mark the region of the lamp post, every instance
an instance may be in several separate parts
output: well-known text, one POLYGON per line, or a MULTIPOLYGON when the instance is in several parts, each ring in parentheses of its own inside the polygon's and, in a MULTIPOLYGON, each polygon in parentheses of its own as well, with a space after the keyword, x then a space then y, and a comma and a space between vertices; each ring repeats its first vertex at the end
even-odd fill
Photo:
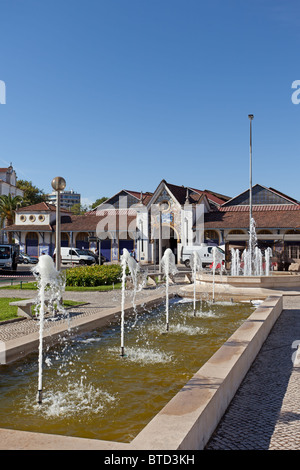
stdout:
POLYGON ((61 228, 60 211, 60 191, 64 190, 66 186, 66 181, 61 177, 54 177, 51 183, 52 187, 56 192, 57 193, 56 216, 56 253, 55 262, 57 271, 61 270, 60 269, 61 261, 61 231, 60 226, 61 228))

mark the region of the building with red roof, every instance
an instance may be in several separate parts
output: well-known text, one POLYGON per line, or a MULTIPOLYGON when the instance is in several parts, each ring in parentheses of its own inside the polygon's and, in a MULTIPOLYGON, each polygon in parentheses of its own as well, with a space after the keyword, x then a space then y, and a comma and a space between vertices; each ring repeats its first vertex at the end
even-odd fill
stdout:
MULTIPOLYGON (((249 189, 232 198, 209 190, 202 190, 184 186, 174 185, 163 179, 153 192, 121 190, 96 208, 83 215, 75 215, 64 209, 61 213, 61 245, 95 250, 99 240, 102 253, 108 261, 118 261, 124 248, 134 252, 137 259, 142 262, 158 262, 160 254, 167 248, 171 248, 180 263, 182 246, 205 243, 224 247, 228 261, 231 248, 238 248, 242 250, 247 246, 249 235, 249 189)), ((278 256, 286 255, 292 261, 300 260, 300 202, 274 189, 257 184, 252 189, 252 214, 256 224, 257 242, 261 248, 271 247, 278 256)), ((12 232, 22 251, 34 256, 39 256, 43 251, 52 254, 55 247, 56 211, 55 206, 45 203, 21 208, 17 211, 15 224, 6 229, 12 232)))

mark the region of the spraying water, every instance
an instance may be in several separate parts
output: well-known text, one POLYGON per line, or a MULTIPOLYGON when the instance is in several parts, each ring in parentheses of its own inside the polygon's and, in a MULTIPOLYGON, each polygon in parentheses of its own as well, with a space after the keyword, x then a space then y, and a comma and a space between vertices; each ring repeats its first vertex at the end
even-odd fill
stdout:
POLYGON ((124 321, 125 299, 126 277, 126 267, 128 266, 132 277, 134 289, 133 300, 133 306, 135 310, 135 300, 137 289, 137 284, 138 274, 140 269, 139 265, 134 258, 130 256, 130 254, 127 249, 123 249, 123 254, 121 255, 122 277, 122 288, 121 311, 121 356, 123 357, 125 356, 124 349, 124 321))
POLYGON ((222 273, 223 267, 223 265, 222 260, 223 262, 222 256, 220 252, 217 247, 213 247, 212 249, 213 257, 213 303, 215 300, 215 273, 216 269, 220 264, 220 273, 222 273))
POLYGON ((272 249, 269 247, 268 247, 265 252, 265 271, 266 275, 269 275, 270 273, 270 263, 272 255, 272 249))
POLYGON ((200 256, 198 252, 194 251, 190 258, 190 264, 192 271, 193 275, 194 291, 193 305, 194 317, 196 314, 196 273, 202 270, 202 264, 200 256))
POLYGON ((231 275, 234 276, 238 276, 240 273, 240 254, 238 249, 231 248, 231 275))
POLYGON ((263 255, 262 250, 258 248, 257 243, 256 228, 254 219, 252 218, 251 220, 249 236, 249 247, 243 251, 242 256, 242 260, 239 259, 239 251, 237 250, 231 249, 231 274, 236 276, 240 274, 241 269, 241 261, 243 261, 243 269, 242 271, 244 276, 255 276, 270 275, 270 259, 272 255, 272 251, 271 248, 267 248, 264 255, 265 257, 265 273, 263 267, 263 255))
POLYGON ((43 376, 43 337, 46 302, 52 310, 66 312, 62 306, 62 296, 65 284, 63 276, 55 269, 53 259, 48 255, 43 255, 39 257, 39 262, 32 270, 33 273, 37 280, 38 288, 38 293, 36 301, 37 311, 39 310, 39 354, 38 365, 39 363, 38 372, 38 402, 42 404, 43 376))
POLYGON ((177 270, 175 262, 175 256, 170 248, 167 248, 165 251, 163 256, 161 260, 161 264, 164 275, 165 273, 166 281, 166 331, 169 331, 169 277, 170 273, 172 275, 177 273, 177 270))

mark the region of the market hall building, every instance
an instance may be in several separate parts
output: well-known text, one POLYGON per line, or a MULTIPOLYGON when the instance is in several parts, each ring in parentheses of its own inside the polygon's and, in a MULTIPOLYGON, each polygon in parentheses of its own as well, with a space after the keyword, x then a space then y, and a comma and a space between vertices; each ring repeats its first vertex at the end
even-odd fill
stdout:
MULTIPOLYGON (((190 187, 174 185, 162 180, 154 192, 144 192, 122 190, 95 209, 83 215, 74 215, 66 210, 61 210, 61 245, 96 250, 100 241, 100 250, 108 262, 118 262, 124 248, 134 252, 136 259, 144 263, 156 263, 161 253, 167 248, 171 248, 179 263, 182 246, 204 243, 225 247, 227 261, 230 261, 230 248, 238 248, 242 250, 247 246, 249 237, 249 189, 233 198, 206 190, 198 190, 190 187)), ((274 254, 279 257, 287 256, 290 262, 300 262, 300 205, 298 201, 274 189, 257 184, 252 189, 252 212, 256 225, 258 246, 262 248, 271 247, 274 254)), ((36 205, 20 208, 16 213, 15 224, 5 228, 11 231, 16 242, 20 244, 20 252, 26 252, 32 256, 40 256, 43 252, 52 255, 55 247, 56 207, 45 202, 36 205)))
MULTIPOLYGON (((256 224, 257 246, 263 250, 268 247, 272 248, 273 258, 277 259, 277 263, 281 266, 283 258, 288 263, 300 263, 300 202, 272 188, 268 188, 258 184, 252 187, 252 217, 256 224)), ((248 245, 249 237, 250 214, 249 195, 249 189, 226 202, 216 210, 205 214, 205 228, 214 243, 224 246, 227 263, 231 258, 231 248, 238 249, 242 252, 248 245)))

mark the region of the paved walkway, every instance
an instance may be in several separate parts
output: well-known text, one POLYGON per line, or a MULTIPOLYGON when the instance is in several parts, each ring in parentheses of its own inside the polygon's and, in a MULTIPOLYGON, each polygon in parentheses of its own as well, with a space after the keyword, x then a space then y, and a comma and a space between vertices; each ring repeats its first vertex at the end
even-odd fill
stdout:
POLYGON ((300 361, 298 360, 298 367, 294 366, 292 356, 297 350, 292 347, 294 341, 300 341, 300 296, 289 297, 285 296, 283 300, 284 310, 277 321, 222 419, 218 427, 207 446, 207 450, 300 450, 300 361))
MULTIPOLYGON (((292 354, 298 350, 292 347, 295 341, 300 341, 300 296, 284 296, 284 310, 276 323, 222 419, 217 429, 206 447, 207 450, 289 450, 300 449, 300 354, 298 351, 298 367, 293 363, 292 354)), ((76 292, 66 292, 64 298, 90 303, 80 310, 86 315, 98 308, 102 309, 120 306, 121 290, 108 292, 93 292, 88 294, 76 292)), ((6 340, 9 336, 24 334, 26 324, 32 328, 36 328, 36 322, 29 320, 0 326, 0 339, 6 340)), ((37 294, 33 291, 18 290, 20 291, 0 291, 1 297, 12 296, 26 298, 33 297, 37 294)), ((137 295, 137 299, 144 299, 153 294, 153 289, 140 291, 137 295)), ((132 295, 128 292, 127 297, 129 301, 132 295)), ((172 286, 172 291, 181 287, 172 286)), ((163 298, 164 293, 162 289, 161 293, 163 298)))
MULTIPOLYGON (((92 315, 96 312, 121 308, 121 301, 122 291, 120 289, 104 292, 97 291, 93 292, 65 292, 63 296, 64 300, 70 300, 82 302, 82 306, 74 307, 70 308, 70 312, 71 316, 77 315, 76 317, 92 315)), ((10 322, 0 325, 0 340, 5 342, 39 331, 39 322, 29 319, 23 319, 14 322, 10 322)), ((135 298, 136 302, 146 301, 154 295, 163 299, 165 298, 165 289, 162 285, 161 287, 145 289, 138 291, 135 298)), ((36 298, 37 293, 33 290, 17 289, 15 290, 0 290, 0 297, 31 298, 36 298)), ((133 294, 133 290, 126 290, 125 297, 125 307, 132 307, 133 294)), ((170 286, 169 293, 176 292, 179 286, 170 286)), ((51 322, 46 322, 45 328, 51 328, 51 322)), ((65 323, 67 329, 68 323, 65 318, 60 321, 65 323)))

